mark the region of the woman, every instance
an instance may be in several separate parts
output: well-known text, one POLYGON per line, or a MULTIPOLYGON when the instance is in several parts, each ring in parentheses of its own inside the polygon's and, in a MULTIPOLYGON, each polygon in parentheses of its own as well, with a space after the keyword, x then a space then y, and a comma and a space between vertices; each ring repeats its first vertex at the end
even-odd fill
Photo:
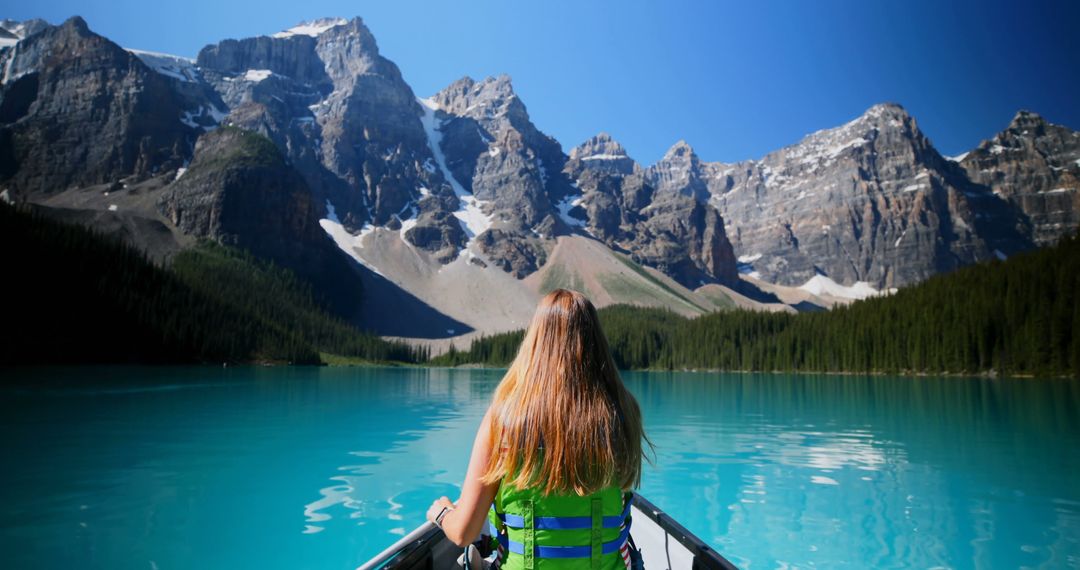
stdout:
POLYGON ((630 493, 640 480, 644 435, 638 403, 622 384, 592 303, 580 293, 559 289, 542 298, 515 359, 497 389, 476 436, 461 494, 456 504, 443 496, 432 504, 427 518, 441 526, 448 538, 461 547, 476 541, 489 517, 498 537, 502 570, 533 570, 563 568, 616 569, 628 566, 627 534, 630 493))

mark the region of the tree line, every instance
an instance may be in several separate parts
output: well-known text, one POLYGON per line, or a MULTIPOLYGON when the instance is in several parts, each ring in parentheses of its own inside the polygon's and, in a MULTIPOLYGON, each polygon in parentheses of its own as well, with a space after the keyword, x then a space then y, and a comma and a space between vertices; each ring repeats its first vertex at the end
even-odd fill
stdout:
MULTIPOLYGON (((727 370, 884 373, 989 373, 1047 376, 1080 376, 1080 307, 1076 304, 1080 283, 1080 236, 1071 236, 1053 246, 997 261, 970 266, 901 289, 893 295, 862 300, 824 312, 794 314, 739 310, 712 313, 695 318, 686 318, 664 309, 612 305, 598 311, 617 365, 625 369, 722 369, 727 370)), ((467 350, 452 350, 431 360, 440 365, 477 363, 502 367, 511 361, 524 332, 514 332, 478 338, 467 350)))
POLYGON ((323 352, 370 361, 424 362, 428 352, 365 333, 329 313, 312 293, 310 287, 288 270, 242 252, 207 241, 177 255, 168 269, 152 263, 141 251, 84 227, 57 222, 35 212, 4 205, 0 207, 0 243, 5 244, 0 296, 5 306, 0 336, 0 364, 77 363, 222 363, 257 362, 319 364, 323 352))

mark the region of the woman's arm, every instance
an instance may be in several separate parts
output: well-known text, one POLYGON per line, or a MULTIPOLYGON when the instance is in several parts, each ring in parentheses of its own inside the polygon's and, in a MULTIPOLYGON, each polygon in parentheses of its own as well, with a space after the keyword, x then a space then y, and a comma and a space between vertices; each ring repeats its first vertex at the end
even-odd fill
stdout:
POLYGON ((485 486, 480 480, 488 464, 491 452, 489 423, 491 413, 490 408, 482 420, 475 439, 470 460, 460 496, 455 506, 447 497, 442 497, 434 502, 427 513, 427 519, 433 522, 444 507, 451 508, 443 517, 441 525, 447 538, 459 546, 463 547, 473 542, 479 535, 486 519, 488 512, 499 486, 497 482, 485 486))

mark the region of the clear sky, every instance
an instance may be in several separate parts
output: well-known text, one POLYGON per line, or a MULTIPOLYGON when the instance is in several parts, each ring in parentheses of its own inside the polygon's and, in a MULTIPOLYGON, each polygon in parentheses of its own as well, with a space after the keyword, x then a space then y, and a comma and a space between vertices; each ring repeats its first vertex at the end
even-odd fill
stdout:
POLYGON ((558 138, 566 151, 598 131, 608 131, 641 163, 653 163, 677 140, 686 139, 704 160, 732 161, 753 158, 792 143, 814 130, 841 125, 877 102, 893 101, 904 105, 943 154, 964 152, 1006 126, 1018 108, 1034 110, 1053 122, 1080 129, 1080 2, 1074 0, 950 2, 944 0, 754 1, 735 3, 712 1, 496 1, 444 0, 435 2, 404 0, 354 1, 311 0, 240 3, 217 0, 154 1, 4 0, 0 17, 41 17, 55 24, 77 13, 85 18, 92 29, 127 47, 192 56, 206 43, 270 33, 322 16, 364 17, 384 55, 396 62, 417 95, 428 96, 464 74, 477 78, 508 72, 538 128, 558 138))

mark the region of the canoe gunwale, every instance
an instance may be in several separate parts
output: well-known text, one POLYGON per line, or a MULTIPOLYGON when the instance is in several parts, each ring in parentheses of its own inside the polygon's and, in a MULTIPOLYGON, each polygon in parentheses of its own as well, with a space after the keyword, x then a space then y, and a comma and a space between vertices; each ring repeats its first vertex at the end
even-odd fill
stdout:
MULTIPOLYGON (((670 536, 689 550, 694 556, 693 569, 719 570, 739 570, 733 564, 687 529, 676 520, 639 494, 635 493, 634 502, 637 511, 649 518, 670 536)), ((631 528, 631 537, 634 532, 631 528)))
MULTIPOLYGON (((669 536, 682 545, 693 555, 693 565, 691 570, 738 570, 736 566, 670 516, 639 494, 634 495, 634 511, 648 518, 669 536)), ((417 568, 433 568, 432 551, 434 547, 447 539, 441 529, 429 523, 424 523, 430 527, 425 530, 423 525, 415 531, 422 533, 396 552, 387 556, 379 555, 359 567, 358 570, 409 570, 417 568)))
MULTIPOLYGON (((384 570, 391 570, 397 568, 409 569, 418 567, 422 559, 426 556, 431 557, 431 547, 440 542, 447 539, 442 529, 428 522, 430 528, 407 545, 384 561, 372 565, 373 560, 361 566, 357 570, 379 569, 384 570)), ((427 564, 423 567, 431 567, 431 564, 427 564)))

